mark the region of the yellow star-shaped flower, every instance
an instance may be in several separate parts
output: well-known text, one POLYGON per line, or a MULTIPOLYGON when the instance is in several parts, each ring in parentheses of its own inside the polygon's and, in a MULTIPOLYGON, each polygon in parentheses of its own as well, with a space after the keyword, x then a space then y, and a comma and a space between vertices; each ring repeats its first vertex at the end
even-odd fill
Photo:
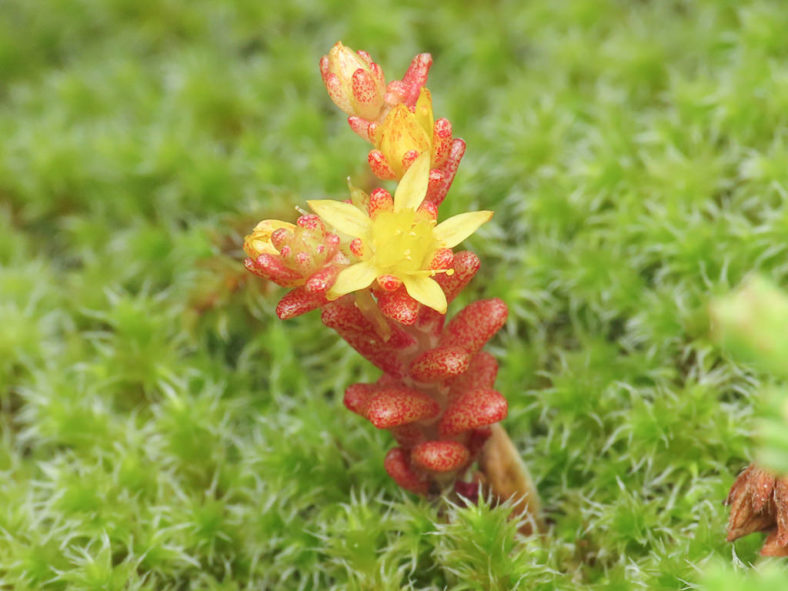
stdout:
POLYGON ((320 200, 308 201, 309 207, 327 223, 339 231, 352 237, 361 239, 364 247, 360 261, 342 270, 327 295, 331 299, 369 287, 376 278, 387 274, 401 280, 410 296, 425 305, 441 313, 446 313, 447 303, 443 290, 432 277, 437 271, 429 267, 439 249, 452 248, 467 238, 492 217, 493 211, 468 212, 451 217, 439 224, 419 208, 427 192, 430 166, 430 153, 424 152, 416 159, 404 175, 395 191, 393 209, 378 211, 371 217, 353 205, 333 200, 320 200))

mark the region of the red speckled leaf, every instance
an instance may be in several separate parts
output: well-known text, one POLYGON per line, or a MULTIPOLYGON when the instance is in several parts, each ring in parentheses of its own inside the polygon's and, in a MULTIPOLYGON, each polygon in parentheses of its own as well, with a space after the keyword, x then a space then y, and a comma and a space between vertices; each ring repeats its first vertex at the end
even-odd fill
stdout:
POLYGON ((372 397, 377 388, 374 384, 356 383, 351 385, 346 389, 343 401, 345 406, 351 411, 365 418, 367 417, 367 408, 372 397))
POLYGON ((480 266, 480 260, 475 254, 468 251, 462 251, 454 254, 452 265, 454 272, 451 276, 445 273, 438 274, 434 277, 444 291, 447 301, 451 302, 470 281, 474 277, 480 266))
POLYGON ((498 298, 481 300, 468 305, 453 318, 446 327, 441 337, 440 344, 444 346, 456 346, 463 347, 471 353, 477 353, 495 334, 505 323, 508 315, 508 309, 505 303, 498 298))
POLYGON ((471 356, 466 350, 460 347, 441 347, 427 351, 411 363, 409 371, 412 378, 421 382, 435 382, 444 380, 461 374, 469 368, 471 356))
POLYGON ((327 301, 324 293, 311 293, 303 286, 291 291, 280 300, 276 308, 276 314, 281 319, 289 319, 303 314, 318 308, 327 303, 327 301))
POLYGON ((470 452, 464 445, 456 441, 430 441, 417 445, 411 452, 411 460, 416 467, 435 472, 447 472, 457 470, 464 466, 470 460, 470 452))
POLYGON ((404 369, 398 355, 401 351, 412 347, 415 343, 414 339, 397 326, 390 322, 391 334, 389 339, 385 341, 377 334, 373 325, 361 312, 355 305, 351 296, 347 296, 333 302, 329 302, 322 310, 321 319, 326 326, 333 329, 357 351, 367 359, 385 372, 398 377, 404 375, 404 369))
POLYGON ((442 436, 451 436, 467 430, 493 424, 505 418, 508 412, 508 404, 505 398, 498 392, 494 390, 476 390, 465 393, 452 402, 445 412, 439 424, 439 431, 442 436))
POLYGON ((441 411, 438 403, 426 394, 412 389, 404 389, 388 388, 376 393, 370 400, 366 410, 366 417, 378 428, 389 428, 435 417, 441 411))
POLYGON ((248 258, 244 260, 244 266, 251 272, 261 277, 269 280, 281 286, 288 287, 294 287, 303 282, 303 278, 300 273, 287 267, 279 256, 264 253, 260 255, 255 259, 248 258))
POLYGON ((409 295, 404 287, 401 287, 395 291, 381 293, 378 298, 378 306, 381 312, 387 317, 404 325, 412 325, 417 321, 421 304, 414 299, 409 295))

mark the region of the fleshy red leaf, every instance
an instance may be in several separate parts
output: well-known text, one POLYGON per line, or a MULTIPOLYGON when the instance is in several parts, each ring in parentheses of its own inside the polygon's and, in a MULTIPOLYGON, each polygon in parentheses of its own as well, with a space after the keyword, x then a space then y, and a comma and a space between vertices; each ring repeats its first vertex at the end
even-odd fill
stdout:
POLYGON ((504 419, 508 412, 508 404, 505 398, 498 392, 494 390, 476 390, 464 393, 453 401, 446 410, 439 424, 439 433, 443 436, 451 436, 467 430, 490 425, 504 419))
POLYGON ((462 347, 472 353, 478 352, 484 345, 505 324, 508 314, 508 309, 505 303, 498 298, 476 301, 467 306, 454 317, 445 328, 440 341, 441 346, 457 346, 462 347))
POLYGON ((471 356, 466 350, 460 347, 440 347, 426 351, 414 361, 408 370, 412 378, 421 382, 435 382, 445 380, 464 373, 469 367, 471 356))
POLYGON ((428 395, 413 389, 399 388, 390 388, 378 392, 371 398, 366 410, 366 417, 378 428, 389 428, 435 417, 440 411, 440 405, 428 395))
POLYGON ((381 312, 386 316, 404 325, 411 325, 415 323, 422 305, 409 295, 404 287, 401 287, 394 291, 381 293, 378 298, 378 306, 381 312))
POLYGON ((354 304, 352 296, 348 296, 329 303, 322 308, 321 320, 328 327, 333 329, 358 352, 367 359, 385 372, 397 377, 404 375, 404 368, 400 360, 400 354, 403 350, 407 350, 415 344, 415 339, 406 333, 397 325, 389 321, 391 333, 387 341, 377 334, 373 325, 354 304))
POLYGON ((367 409, 370 401, 376 389, 374 384, 356 383, 349 386, 345 391, 343 402, 346 407, 351 411, 365 418, 367 417, 367 409))
POLYGON ((288 268, 279 256, 264 253, 260 255, 255 259, 248 258, 243 261, 246 269, 259 276, 272 281, 280 286, 289 287, 294 287, 303 281, 302 275, 298 272, 288 268))
POLYGON ((411 450, 411 460, 415 466, 427 470, 434 472, 447 472, 457 470, 464 466, 470 460, 470 452, 463 444, 456 441, 429 441, 418 445, 411 450))
POLYGON ((293 318, 318 308, 327 303, 327 301, 324 293, 311 293, 303 286, 291 291, 280 300, 276 308, 276 314, 281 320, 293 318))

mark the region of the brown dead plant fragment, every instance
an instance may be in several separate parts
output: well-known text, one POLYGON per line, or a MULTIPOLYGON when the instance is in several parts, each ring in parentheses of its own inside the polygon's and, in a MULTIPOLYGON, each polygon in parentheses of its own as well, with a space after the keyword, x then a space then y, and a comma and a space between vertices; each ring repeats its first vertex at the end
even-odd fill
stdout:
POLYGON ((497 423, 491 426, 492 433, 482 450, 479 462, 487 487, 494 497, 502 502, 511 499, 514 504, 514 515, 525 518, 520 530, 523 535, 531 535, 535 531, 545 531, 544 523, 540 514, 539 496, 531 476, 506 431, 497 423))
POLYGON ((753 465, 747 467, 736 479, 725 502, 731 509, 728 525, 727 541, 732 541, 752 533, 764 531, 770 532, 761 550, 761 556, 788 557, 788 477, 777 477, 772 473, 753 465))

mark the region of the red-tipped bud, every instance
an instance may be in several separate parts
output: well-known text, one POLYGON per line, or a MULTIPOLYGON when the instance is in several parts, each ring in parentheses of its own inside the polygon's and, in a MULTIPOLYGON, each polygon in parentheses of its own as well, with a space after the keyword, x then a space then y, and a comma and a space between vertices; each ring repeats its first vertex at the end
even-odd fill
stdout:
POLYGON ((379 178, 383 180, 393 180, 398 178, 395 172, 388 163, 383 153, 377 149, 369 151, 368 158, 368 162, 373 173, 379 178))
POLYGON ((308 274, 314 265, 314 257, 315 253, 300 251, 295 254, 291 259, 294 265, 301 275, 308 274))
POLYGON ((415 466, 427 470, 434 472, 448 472, 457 470, 465 466, 470 458, 470 452, 464 445, 456 441, 429 441, 418 445, 411 450, 411 460, 415 466))
POLYGON ((508 315, 508 309, 505 303, 497 298, 482 300, 473 303, 461 310, 450 322, 445 329, 441 337, 440 344, 444 346, 460 346, 472 353, 479 351, 505 323, 508 315))
POLYGON ((271 233, 271 242, 274 247, 279 251, 280 251, 285 247, 287 243, 293 239, 294 235, 292 229, 288 228, 280 228, 271 233))
POLYGON ((406 490, 422 495, 426 495, 428 491, 428 486, 426 478, 422 475, 413 470, 410 463, 409 454, 406 450, 398 447, 392 449, 388 452, 384 461, 384 468, 391 478, 401 487, 406 490))
POLYGON ((279 250, 281 243, 279 245, 273 242, 273 237, 279 230, 291 232, 285 232, 291 235, 295 225, 280 220, 270 219, 266 219, 258 223, 250 234, 245 237, 243 247, 246 254, 253 260, 262 254, 279 254, 279 250))
POLYGON ((398 290, 402 285, 402 281, 397 277, 393 275, 387 274, 385 275, 377 276, 377 282, 381 289, 388 292, 392 292, 398 290))
POLYGON ((442 248, 437 250, 430 264, 430 268, 436 270, 451 269, 454 259, 454 254, 451 248, 442 248))
POLYGON ((364 244, 361 238, 354 238, 349 245, 349 249, 352 254, 359 258, 363 257, 364 253, 364 244))
POLYGON ((404 325, 409 326, 414 324, 418 318, 419 312, 422 307, 421 304, 414 299, 409 295, 403 286, 395 291, 381 293, 378 299, 378 307, 383 315, 404 325))
POLYGON ((329 95, 336 105, 347 114, 361 117, 370 120, 376 120, 384 106, 385 85, 382 70, 369 59, 369 55, 356 53, 339 42, 331 48, 328 55, 322 57, 320 61, 320 70, 329 95))
POLYGON ((327 300, 324 293, 316 293, 310 292, 303 286, 295 289, 284 296, 279 302, 276 308, 276 313, 279 318, 284 320, 296 317, 318 308, 327 303, 327 300))
POLYGON ((306 214, 299 217, 296 222, 297 226, 306 229, 313 230, 317 230, 321 232, 325 232, 325 228, 322 221, 318 215, 314 214, 306 214))
POLYGON ((339 250, 340 240, 339 236, 335 234, 331 233, 327 233, 324 240, 325 250, 324 256, 326 261, 333 259, 339 250))
MULTIPOLYGON (((421 213, 424 214, 434 221, 436 221, 438 216, 438 206, 432 202, 424 200, 417 210, 421 213)), ((445 248, 440 250, 446 250, 445 248)))
POLYGON ((508 411, 508 404, 505 398, 498 392, 494 390, 476 390, 464 394, 455 399, 446 410, 439 424, 439 432, 442 437, 455 435, 464 431, 493 424, 505 418, 508 411))
POLYGON ((410 365, 409 372, 412 378, 421 382, 439 382, 457 376, 465 372, 469 367, 471 356, 465 349, 458 347, 440 347, 426 351, 421 355, 410 365))
POLYGON ((345 406, 351 411, 365 418, 367 417, 367 408, 375 390, 374 385, 362 383, 354 383, 346 389, 343 401, 345 406))
POLYGON ((440 408, 437 402, 427 395, 415 390, 402 388, 398 389, 393 388, 380 391, 373 396, 368 405, 366 412, 367 417, 378 429, 389 428, 433 418, 439 414, 440 408))
POLYGON ((381 211, 389 211, 393 210, 393 198, 389 192, 381 188, 376 188, 370 195, 368 211, 370 217, 372 218, 376 217, 377 213, 381 211))

